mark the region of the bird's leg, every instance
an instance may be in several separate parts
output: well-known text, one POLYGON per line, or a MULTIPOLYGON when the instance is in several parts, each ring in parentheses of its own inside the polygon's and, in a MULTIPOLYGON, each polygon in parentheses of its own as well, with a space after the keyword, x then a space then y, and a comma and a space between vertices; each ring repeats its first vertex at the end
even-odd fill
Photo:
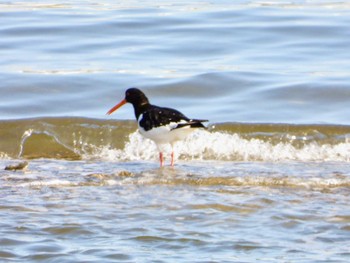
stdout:
POLYGON ((174 143, 171 143, 171 151, 172 149, 171 156, 171 166, 174 167, 174 143))
POLYGON ((171 166, 174 167, 174 151, 172 151, 171 154, 171 166))
POLYGON ((161 152, 159 153, 160 167, 164 166, 163 165, 163 153, 161 152))

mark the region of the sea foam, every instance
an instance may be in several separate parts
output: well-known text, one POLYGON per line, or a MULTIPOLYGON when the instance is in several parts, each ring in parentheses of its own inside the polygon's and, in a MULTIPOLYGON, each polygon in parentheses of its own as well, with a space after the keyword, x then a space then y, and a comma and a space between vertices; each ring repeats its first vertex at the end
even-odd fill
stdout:
MULTIPOLYGON (((187 139, 176 143, 174 148, 175 154, 175 158, 183 160, 209 160, 232 161, 266 161, 271 162, 294 161, 335 161, 350 162, 350 142, 347 140, 333 144, 321 144, 316 141, 307 141, 301 146, 295 146, 292 141, 275 143, 261 139, 253 138, 247 139, 238 134, 231 134, 223 132, 212 132, 204 130, 197 130, 190 135, 187 139)), ((115 149, 109 146, 91 147, 93 150, 89 153, 83 154, 84 158, 98 158, 103 160, 116 161, 155 160, 158 158, 158 150, 155 144, 151 141, 144 138, 136 131, 130 134, 128 139, 123 149, 115 149)), ((164 148, 164 155, 166 159, 170 159, 171 148, 168 146, 164 148)))

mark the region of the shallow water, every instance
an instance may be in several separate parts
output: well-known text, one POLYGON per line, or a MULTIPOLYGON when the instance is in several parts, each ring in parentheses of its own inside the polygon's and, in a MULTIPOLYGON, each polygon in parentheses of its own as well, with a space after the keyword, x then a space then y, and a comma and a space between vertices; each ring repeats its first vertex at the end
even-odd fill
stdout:
MULTIPOLYGON (((210 126, 208 130, 197 131, 175 146, 176 167, 158 168, 156 146, 137 133, 135 122, 66 117, 68 118, 41 118, 20 120, 2 121, 1 125, 7 133, 3 132, 1 168, 15 165, 26 159, 29 163, 25 171, 0 170, 1 196, 0 209, 2 216, 0 244, 1 248, 0 257, 11 262, 72 262, 150 262, 272 262, 346 262, 350 254, 349 248, 350 226, 348 207, 350 199, 349 138, 350 126, 330 125, 294 125, 225 123, 210 126)), ((166 154, 166 163, 169 163, 169 148, 166 154)))
POLYGON ((284 163, 225 162, 183 162, 175 168, 166 167, 160 170, 155 167, 153 162, 129 162, 125 163, 77 161, 62 161, 42 159, 32 161, 26 172, 1 172, 2 202, 0 208, 2 215, 1 257, 10 261, 24 261, 32 262, 49 260, 55 262, 73 261, 80 262, 150 261, 169 262, 250 262, 254 261, 269 262, 273 261, 290 262, 346 262, 349 255, 349 215, 348 210, 350 181, 348 164, 327 162, 317 163, 288 162, 284 163))
MULTIPOLYGON (((95 1, 75 1, 65 2, 57 1, 8 1, 0 3, 0 87, 2 98, 0 105, 0 261, 7 262, 349 262, 350 216, 348 205, 350 201, 350 112, 347 105, 350 100, 350 37, 350 4, 344 1, 221 1, 217 2, 189 1, 95 1), (132 108, 126 105, 111 117, 105 117, 105 112, 123 98, 125 89, 135 85, 146 92, 152 103, 176 108, 190 117, 209 119, 208 129, 197 131, 175 147, 176 166, 159 169, 156 145, 140 136, 136 129, 132 108), (28 161, 26 170, 11 171, 3 168, 28 161)), ((169 163, 170 149, 165 149, 165 163, 169 163)))

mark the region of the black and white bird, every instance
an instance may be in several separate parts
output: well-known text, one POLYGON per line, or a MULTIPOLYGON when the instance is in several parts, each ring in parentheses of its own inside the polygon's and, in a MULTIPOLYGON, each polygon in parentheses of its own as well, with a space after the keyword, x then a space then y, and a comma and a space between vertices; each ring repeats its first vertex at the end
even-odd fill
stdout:
POLYGON ((206 122, 209 120, 190 119, 177 110, 169 108, 156 106, 149 103, 149 101, 145 94, 140 90, 136 88, 131 88, 126 90, 125 94, 125 98, 107 112, 108 116, 125 104, 130 102, 133 106, 135 115, 138 125, 139 132, 145 137, 154 141, 156 144, 159 151, 160 166, 163 167, 163 155, 161 146, 165 144, 170 144, 172 149, 171 156, 171 166, 174 166, 174 143, 185 138, 196 128, 206 128, 201 122, 206 122))

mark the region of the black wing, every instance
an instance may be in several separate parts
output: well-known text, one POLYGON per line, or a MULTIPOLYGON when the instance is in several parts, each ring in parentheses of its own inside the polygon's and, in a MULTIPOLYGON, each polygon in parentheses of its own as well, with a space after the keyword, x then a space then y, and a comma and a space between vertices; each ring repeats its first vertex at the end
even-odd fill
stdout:
POLYGON ((139 121, 139 125, 147 131, 153 128, 161 126, 166 125, 173 122, 178 123, 178 124, 174 129, 180 128, 186 126, 190 126, 194 128, 198 127, 204 127, 202 123, 208 120, 196 120, 190 119, 177 110, 169 108, 165 108, 152 105, 149 109, 143 112, 141 120, 139 121), (186 122, 179 123, 184 120, 186 122))

